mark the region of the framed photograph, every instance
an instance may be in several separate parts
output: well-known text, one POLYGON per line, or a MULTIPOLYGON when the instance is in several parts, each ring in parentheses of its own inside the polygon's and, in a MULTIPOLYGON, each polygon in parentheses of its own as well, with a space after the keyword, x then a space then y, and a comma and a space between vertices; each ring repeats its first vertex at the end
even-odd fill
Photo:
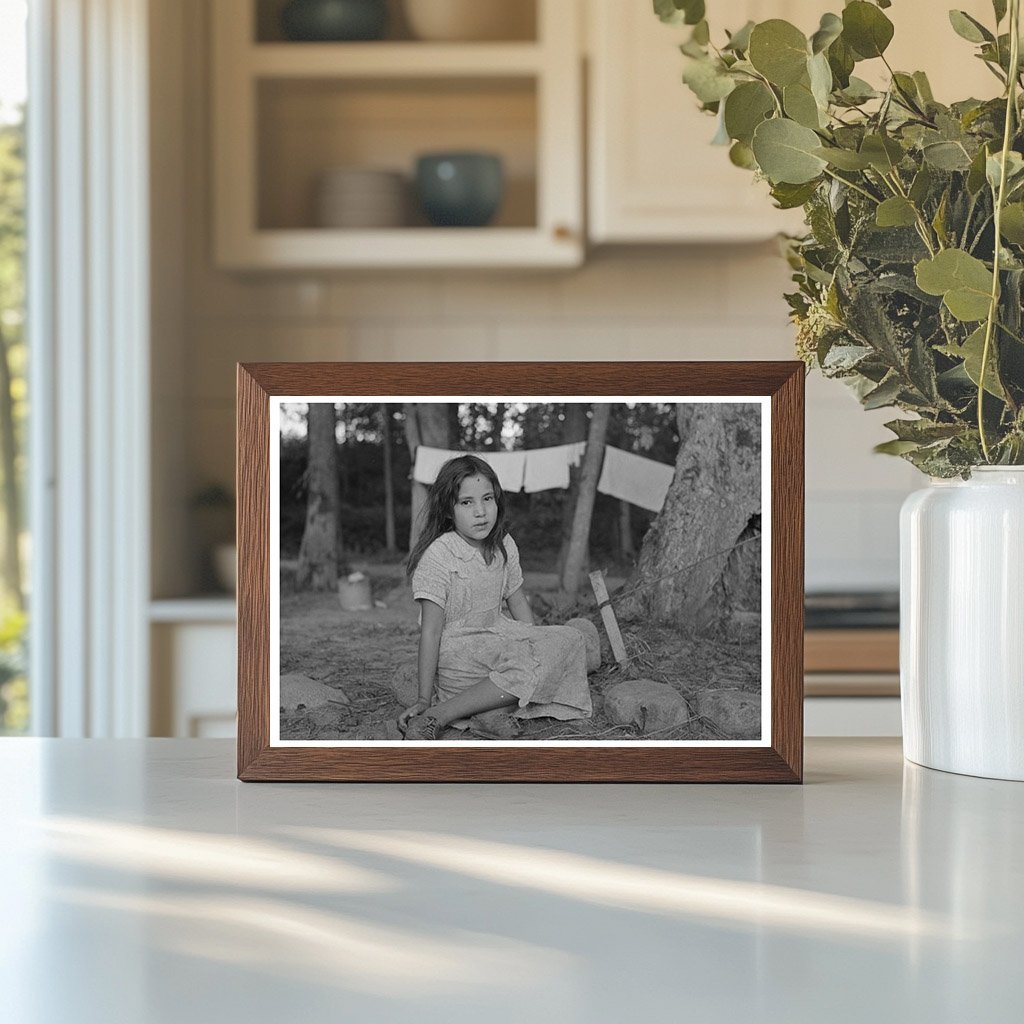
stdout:
POLYGON ((545 363, 338 363, 248 364, 238 366, 238 775, 241 780, 377 781, 798 782, 802 780, 803 510, 803 366, 798 362, 545 363))

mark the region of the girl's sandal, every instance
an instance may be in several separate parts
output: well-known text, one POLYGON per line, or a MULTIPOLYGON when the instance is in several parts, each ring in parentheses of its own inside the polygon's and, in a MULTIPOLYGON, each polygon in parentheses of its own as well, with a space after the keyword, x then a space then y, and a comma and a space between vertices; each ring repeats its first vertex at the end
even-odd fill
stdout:
POLYGON ((410 720, 407 727, 405 735, 405 740, 436 740, 441 732, 441 724, 434 716, 426 714, 422 714, 410 720))

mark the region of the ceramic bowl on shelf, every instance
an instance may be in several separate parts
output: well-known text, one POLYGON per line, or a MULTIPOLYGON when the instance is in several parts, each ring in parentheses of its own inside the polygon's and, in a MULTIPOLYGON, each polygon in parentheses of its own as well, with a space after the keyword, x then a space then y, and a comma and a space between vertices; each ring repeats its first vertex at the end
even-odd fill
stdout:
POLYGON ((410 28, 415 37, 424 41, 480 41, 519 40, 533 38, 534 7, 531 0, 403 0, 404 11, 410 28))
POLYGON ((470 151, 454 152, 422 154, 416 164, 416 190, 422 209, 433 226, 476 227, 487 225, 498 211, 504 194, 504 176, 502 160, 497 154, 470 151))
POLYGON ((381 39, 386 32, 388 17, 387 0, 290 0, 281 11, 281 25, 286 39, 293 41, 367 41, 381 39))
POLYGON ((395 228, 403 226, 406 221, 408 186, 405 176, 397 172, 360 167, 340 167, 326 171, 319 180, 316 198, 316 225, 323 228, 362 229, 395 228))

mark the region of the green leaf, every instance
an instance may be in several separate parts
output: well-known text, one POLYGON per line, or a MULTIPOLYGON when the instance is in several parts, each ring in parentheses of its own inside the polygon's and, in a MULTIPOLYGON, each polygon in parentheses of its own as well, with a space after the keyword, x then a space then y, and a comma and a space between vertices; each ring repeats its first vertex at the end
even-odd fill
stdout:
POLYGON ((834 14, 826 13, 821 16, 819 29, 811 38, 812 53, 816 55, 826 50, 841 34, 843 30, 843 24, 842 19, 834 14))
POLYGON ((867 159, 872 167, 884 173, 892 173, 904 156, 903 148, 894 139, 878 134, 870 134, 865 136, 861 144, 860 153, 867 159))
POLYGON ((932 295, 941 295, 948 309, 959 321, 970 322, 986 318, 989 310, 992 274, 982 261, 959 249, 946 249, 930 259, 923 260, 916 265, 915 271, 917 283, 921 290, 932 295))
POLYGON ((846 87, 839 92, 842 99, 852 105, 858 105, 882 95, 868 83, 855 76, 850 76, 846 87))
POLYGON ((919 443, 914 441, 900 440, 892 440, 875 445, 873 449, 873 453, 901 456, 909 452, 914 451, 920 447, 919 443))
POLYGON ((901 72, 895 72, 892 77, 892 84, 896 89, 899 99, 906 105, 921 106, 921 98, 918 94, 917 84, 912 76, 901 72))
POLYGON ((729 152, 729 156, 731 163, 744 169, 753 171, 758 169, 757 163, 752 150, 749 145, 741 141, 735 141, 731 147, 729 152))
POLYGON ((1007 11, 1007 0, 993 0, 993 7, 997 26, 1005 18, 1007 11))
MULTIPOLYGON (((1012 190, 1017 179, 1024 175, 1024 157, 1012 150, 1007 153, 1006 168, 1007 189, 1012 190)), ((998 189, 1003 163, 1003 155, 1001 151, 990 155, 986 162, 986 176, 989 183, 994 192, 998 189)))
POLYGON ((899 397, 902 390, 902 385, 899 377, 894 374, 862 397, 861 402, 866 411, 893 405, 899 397))
POLYGON ((902 197, 897 196, 884 200, 875 210, 875 223, 879 228, 910 226, 916 223, 917 219, 915 208, 909 200, 902 197))
MULTIPOLYGON (((981 325, 959 346, 939 346, 937 350, 953 358, 962 359, 964 370, 975 386, 980 386, 982 362, 984 351, 985 325, 981 325)), ((990 342, 988 362, 985 371, 985 391, 1005 401, 1005 392, 999 380, 996 364, 996 347, 994 340, 990 342)))
POLYGON ((653 10, 662 22, 669 24, 680 24, 695 25, 705 17, 705 0, 653 0, 653 10))
POLYGON ((876 6, 863 0, 853 0, 843 10, 843 38, 857 56, 863 59, 880 57, 891 42, 894 32, 893 24, 876 6))
POLYGON ((923 71, 918 71, 913 73, 912 77, 917 88, 918 94, 926 104, 934 103, 934 96, 927 76, 923 71))
POLYGON ((975 196, 986 185, 986 166, 988 155, 988 149, 982 146, 972 159, 966 181, 966 187, 970 195, 975 196))
POLYGON ((696 25, 706 17, 705 0, 682 0, 685 11, 684 23, 690 25, 696 25))
POLYGON ((968 170, 971 165, 971 159, 961 143, 942 140, 925 144, 922 148, 922 155, 927 162, 939 170, 954 171, 968 170))
POLYGON ((731 142, 729 135, 725 127, 723 112, 720 104, 717 119, 717 126, 715 135, 711 140, 711 145, 720 146, 729 146, 731 142))
POLYGON ((729 42, 725 45, 724 49, 740 53, 746 53, 749 47, 751 33, 755 25, 755 21, 748 21, 745 25, 730 36, 729 42))
POLYGON ((870 160, 860 153, 845 149, 832 147, 819 147, 814 150, 814 154, 825 160, 831 165, 846 171, 854 171, 866 169, 871 166, 870 160))
POLYGON ((759 123, 753 135, 752 148, 759 166, 771 183, 804 184, 819 177, 827 163, 813 152, 820 146, 820 140, 814 131, 783 118, 777 118, 759 123))
POLYGON ((963 429, 960 424, 952 423, 941 423, 924 418, 916 420, 907 420, 899 419, 886 423, 885 427, 895 434, 899 440, 908 441, 913 441, 919 444, 927 444, 957 436, 963 429))
POLYGON ((980 44, 987 41, 993 42, 996 36, 975 19, 965 12, 951 9, 948 13, 950 22, 955 32, 963 38, 973 43, 980 44))
POLYGON ((923 164, 914 179, 908 194, 909 199, 917 206, 921 206, 927 197, 934 181, 934 176, 927 164, 923 164))
POLYGON ((822 113, 810 88, 809 82, 803 81, 784 87, 783 92, 783 105, 786 115, 798 124, 811 129, 823 127, 822 113))
POLYGON ((710 41, 710 31, 708 23, 705 19, 701 19, 694 27, 691 38, 696 43, 702 46, 707 46, 710 41))
POLYGON ((1006 206, 1003 210, 1001 216, 1000 233, 1005 240, 1018 245, 1024 246, 1024 203, 1014 203, 1006 206))
POLYGON ((730 94, 737 85, 716 59, 690 59, 684 71, 683 81, 704 104, 720 101, 730 94))
POLYGON ((796 83, 804 74, 809 53, 807 39, 795 26, 781 19, 770 19, 755 26, 751 33, 748 58, 755 68, 770 82, 781 87, 796 83))
POLYGON ((775 101, 770 89, 761 82, 748 82, 738 85, 725 101, 725 125, 730 137, 749 145, 756 127, 775 111, 775 101))
POLYGON ((832 43, 827 52, 829 63, 837 88, 844 89, 850 84, 852 72, 855 66, 855 57, 852 51, 841 36, 832 43))
POLYGON ((783 182, 774 185, 771 189, 771 194, 779 209, 791 209, 803 206, 815 193, 818 186, 817 180, 797 185, 783 182))
POLYGON ((826 55, 820 54, 810 58, 807 63, 807 69, 811 92, 822 115, 821 124, 826 126, 831 91, 833 87, 833 77, 826 55))
POLYGON ((946 228, 946 220, 948 211, 950 194, 949 189, 944 190, 936 211, 931 223, 941 246, 945 247, 950 242, 946 228))

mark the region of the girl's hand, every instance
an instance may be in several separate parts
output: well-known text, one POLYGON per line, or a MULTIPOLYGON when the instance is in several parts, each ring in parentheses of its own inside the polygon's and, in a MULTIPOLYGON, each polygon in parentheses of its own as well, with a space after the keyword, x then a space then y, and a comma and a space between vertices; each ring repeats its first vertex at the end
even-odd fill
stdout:
POLYGON ((397 726, 404 736, 410 719, 421 714, 429 708, 429 702, 420 698, 414 704, 402 711, 397 720, 397 726))

